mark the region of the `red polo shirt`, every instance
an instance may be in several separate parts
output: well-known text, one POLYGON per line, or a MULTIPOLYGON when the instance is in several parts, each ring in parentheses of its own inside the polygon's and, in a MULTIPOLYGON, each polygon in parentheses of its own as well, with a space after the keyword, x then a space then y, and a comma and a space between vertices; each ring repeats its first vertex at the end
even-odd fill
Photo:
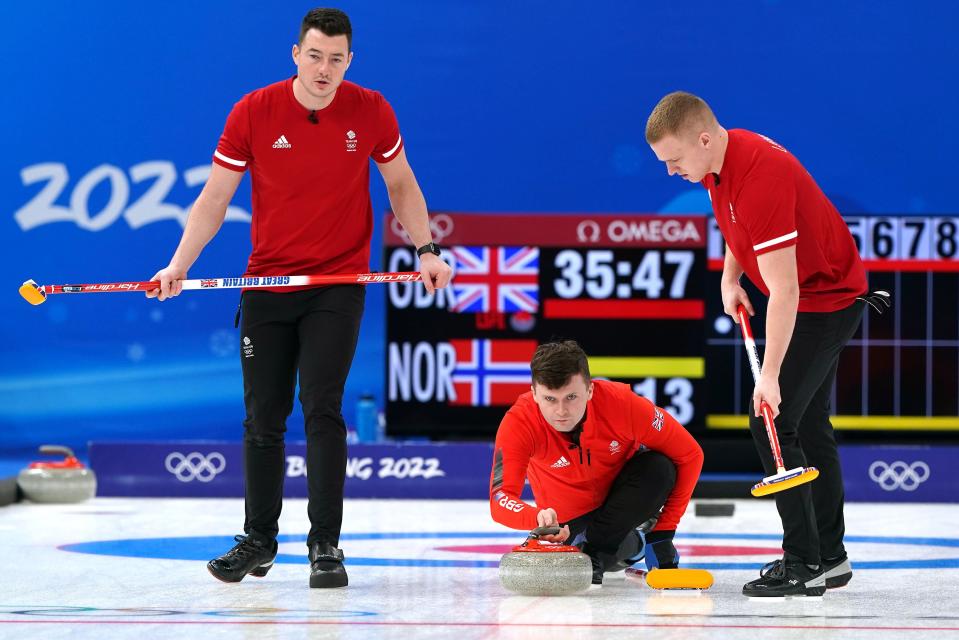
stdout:
POLYGON ((750 280, 768 297, 769 291, 760 274, 757 261, 758 255, 795 245, 800 295, 798 312, 828 312, 845 308, 866 291, 867 285, 865 271, 854 241, 840 214, 797 159, 780 145, 765 137, 747 130, 728 130, 729 142, 720 175, 708 174, 702 182, 709 194, 716 219, 729 249, 750 280))
MULTIPOLYGON (((398 157, 403 144, 394 112, 382 95, 344 80, 330 105, 313 113, 315 124, 311 119, 311 111, 299 104, 293 95, 293 78, 276 83, 243 96, 230 113, 212 161, 232 171, 250 170, 252 183, 252 249, 245 276, 288 275, 312 275, 365 272, 369 270, 369 248, 373 224, 369 187, 369 158, 384 164, 398 157)), ((300 288, 286 286, 275 291, 289 292, 300 288)))

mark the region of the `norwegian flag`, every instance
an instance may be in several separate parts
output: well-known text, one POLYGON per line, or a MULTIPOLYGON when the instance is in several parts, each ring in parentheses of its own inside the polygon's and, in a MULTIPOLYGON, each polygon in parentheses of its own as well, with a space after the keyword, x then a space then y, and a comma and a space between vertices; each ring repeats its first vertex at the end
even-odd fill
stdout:
POLYGON ((455 276, 452 282, 453 295, 456 301, 450 311, 461 313, 498 312, 514 312, 523 311, 533 313, 538 312, 538 273, 539 251, 538 247, 453 247, 451 251, 455 261, 455 276))
POLYGON ((451 379, 457 399, 449 401, 450 405, 473 406, 511 405, 519 395, 529 390, 531 382, 529 363, 538 345, 535 340, 479 339, 475 340, 450 340, 450 345, 455 349, 456 359, 451 379))
POLYGON ((200 284, 202 288, 213 288, 218 287, 218 279, 202 279, 200 284))

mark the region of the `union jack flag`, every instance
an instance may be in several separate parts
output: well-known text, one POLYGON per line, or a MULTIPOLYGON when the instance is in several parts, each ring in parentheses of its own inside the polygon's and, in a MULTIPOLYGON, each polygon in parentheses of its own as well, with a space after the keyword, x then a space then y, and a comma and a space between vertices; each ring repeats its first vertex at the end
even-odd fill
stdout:
POLYGON ((455 276, 452 283, 453 294, 455 301, 450 311, 463 313, 498 312, 514 312, 523 311, 533 313, 538 312, 538 273, 539 251, 538 247, 453 247, 451 251, 455 261, 455 276))
POLYGON ((449 401, 450 405, 476 406, 511 405, 519 395, 529 390, 531 379, 529 363, 538 345, 535 340, 481 339, 472 340, 449 340, 455 352, 455 364, 451 379, 457 399, 449 401))
POLYGON ((218 279, 202 279, 200 283, 202 288, 213 288, 218 287, 218 279))

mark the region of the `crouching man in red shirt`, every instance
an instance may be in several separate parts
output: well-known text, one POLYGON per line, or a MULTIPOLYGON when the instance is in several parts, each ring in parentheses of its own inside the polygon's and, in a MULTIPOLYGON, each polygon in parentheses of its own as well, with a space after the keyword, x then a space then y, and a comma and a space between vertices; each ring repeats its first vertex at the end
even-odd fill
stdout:
POLYGON ((703 467, 703 453, 697 442, 670 414, 634 392, 625 384, 601 380, 591 381, 586 353, 574 340, 539 345, 531 362, 532 390, 520 396, 502 420, 496 438, 490 488, 490 507, 493 520, 510 528, 528 530, 541 526, 562 526, 559 534, 544 539, 578 545, 593 561, 593 584, 602 584, 603 572, 621 570, 644 555, 648 568, 678 568, 679 556, 672 539, 703 467), (528 477, 537 506, 524 502, 521 497, 528 477))

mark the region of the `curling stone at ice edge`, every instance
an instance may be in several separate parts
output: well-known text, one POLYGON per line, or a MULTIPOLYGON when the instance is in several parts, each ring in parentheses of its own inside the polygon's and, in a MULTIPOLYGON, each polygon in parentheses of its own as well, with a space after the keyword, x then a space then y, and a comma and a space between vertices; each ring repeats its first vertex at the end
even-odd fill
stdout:
POLYGON ((64 460, 33 462, 19 473, 17 482, 25 497, 32 502, 41 503, 74 503, 83 501, 94 497, 96 492, 96 477, 93 471, 82 464, 68 447, 55 445, 42 445, 39 451, 44 454, 59 454, 64 456, 64 460))
POLYGON ((588 589, 592 582, 592 564, 588 556, 575 547, 561 544, 543 544, 537 539, 542 535, 552 535, 559 532, 559 527, 540 527, 531 532, 527 541, 503 556, 500 562, 499 573, 501 582, 505 588, 518 594, 535 596, 548 595, 568 595, 588 589))

